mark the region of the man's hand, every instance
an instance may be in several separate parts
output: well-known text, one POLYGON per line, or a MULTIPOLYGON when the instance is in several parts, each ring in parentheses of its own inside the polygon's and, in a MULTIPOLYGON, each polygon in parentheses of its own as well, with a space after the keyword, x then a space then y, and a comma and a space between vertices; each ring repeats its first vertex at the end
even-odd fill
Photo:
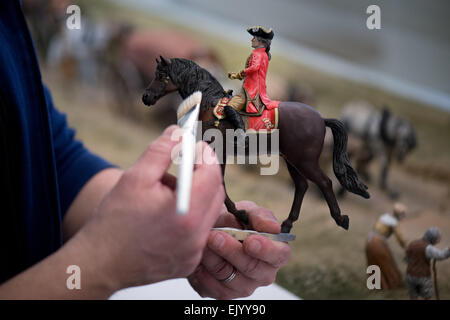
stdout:
MULTIPOLYGON (((201 296, 219 299, 232 299, 251 295, 257 287, 269 285, 274 282, 279 269, 288 262, 290 255, 290 248, 287 243, 273 241, 263 236, 255 235, 249 236, 241 243, 226 233, 219 231, 211 231, 208 241, 208 246, 203 253, 201 263, 193 274, 188 278, 192 286, 201 296), (233 272, 233 267, 237 269, 236 278, 226 283, 220 280, 228 278, 233 272)), ((250 222, 256 231, 272 233, 279 233, 281 229, 272 212, 251 202, 243 201, 236 204, 239 209, 245 209, 249 216, 250 222)), ((236 221, 235 217, 225 210, 219 218, 215 227, 231 227, 240 228, 240 224, 236 221)))
MULTIPOLYGON (((109 280, 117 283, 116 288, 152 283, 172 278, 185 277, 192 273, 200 261, 203 250, 207 243, 210 230, 220 214, 225 195, 222 183, 222 176, 218 163, 208 164, 204 161, 194 169, 190 209, 187 215, 181 216, 176 213, 176 178, 166 173, 171 163, 171 150, 180 142, 170 139, 177 126, 172 126, 165 131, 144 153, 135 165, 124 173, 118 183, 107 196, 86 226, 78 234, 93 246, 101 264, 103 256, 107 261, 101 265, 108 268, 98 271, 108 274, 109 280)), ((197 156, 202 156, 207 145, 203 142, 196 145, 197 156)))
MULTIPOLYGON (((172 125, 156 141, 152 143, 133 167, 123 173, 118 181, 86 223, 79 223, 80 229, 65 245, 50 256, 0 285, 0 299, 100 299, 107 298, 116 291, 126 287, 151 283, 172 278, 185 277, 192 273, 200 262, 203 250, 207 244, 211 228, 217 220, 222 208, 225 196, 220 168, 217 161, 211 165, 211 158, 194 168, 190 209, 186 216, 181 216, 176 213, 175 177, 167 173, 171 160, 172 149, 180 142, 170 139, 177 127, 172 125), (66 269, 73 264, 81 269, 81 290, 68 290, 66 269)), ((214 153, 205 143, 197 143, 196 148, 197 157, 214 153)))

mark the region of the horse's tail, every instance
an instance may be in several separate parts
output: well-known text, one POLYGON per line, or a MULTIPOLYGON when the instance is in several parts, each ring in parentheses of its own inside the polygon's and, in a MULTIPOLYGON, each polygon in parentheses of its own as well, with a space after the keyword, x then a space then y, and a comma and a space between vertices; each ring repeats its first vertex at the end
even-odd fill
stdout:
POLYGON ((347 149, 347 145, 348 135, 342 122, 336 119, 324 119, 325 123, 332 131, 334 141, 333 156, 333 169, 336 176, 341 185, 348 191, 359 195, 365 198, 369 198, 370 196, 366 190, 368 189, 366 185, 360 181, 357 174, 352 167, 349 160, 346 149, 347 149))

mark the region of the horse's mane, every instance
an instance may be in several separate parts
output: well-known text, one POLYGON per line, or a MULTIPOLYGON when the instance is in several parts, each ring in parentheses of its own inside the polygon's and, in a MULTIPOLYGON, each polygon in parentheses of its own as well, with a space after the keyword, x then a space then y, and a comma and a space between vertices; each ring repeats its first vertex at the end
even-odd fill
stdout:
POLYGON ((202 91, 202 99, 201 108, 207 109, 216 105, 221 98, 227 95, 222 86, 206 69, 200 67, 193 61, 181 58, 172 58, 170 63, 169 74, 172 80, 179 88, 179 92, 183 100, 196 91, 202 91))

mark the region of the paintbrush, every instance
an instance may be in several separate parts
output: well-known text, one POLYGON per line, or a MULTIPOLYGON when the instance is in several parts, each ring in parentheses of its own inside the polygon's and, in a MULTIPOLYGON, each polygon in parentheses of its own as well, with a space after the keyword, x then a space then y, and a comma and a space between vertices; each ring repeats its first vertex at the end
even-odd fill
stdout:
POLYGON ((200 106, 202 95, 201 91, 196 91, 182 102, 177 109, 177 123, 183 132, 182 136, 180 160, 177 183, 177 213, 184 216, 189 210, 192 179, 194 166, 195 150, 197 126, 200 106))

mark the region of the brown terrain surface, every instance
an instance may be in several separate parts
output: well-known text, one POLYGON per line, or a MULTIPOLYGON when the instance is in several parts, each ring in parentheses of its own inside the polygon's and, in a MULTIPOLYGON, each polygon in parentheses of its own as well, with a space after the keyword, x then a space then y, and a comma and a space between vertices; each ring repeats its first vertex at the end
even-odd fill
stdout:
MULTIPOLYGON (((298 237, 291 243, 292 256, 288 265, 282 269, 278 277, 278 283, 303 298, 326 299, 359 299, 384 298, 407 299, 406 289, 401 289, 391 292, 371 291, 366 288, 367 275, 364 247, 367 236, 378 216, 391 210, 394 202, 376 186, 378 165, 374 164, 371 171, 374 177, 374 183, 368 185, 371 196, 369 201, 349 193, 339 201, 341 210, 350 217, 350 230, 346 231, 336 226, 329 214, 328 206, 312 182, 303 203, 299 221, 295 222, 292 232, 298 237)), ((48 75, 47 82, 52 90, 56 105, 68 114, 69 123, 77 129, 77 136, 91 149, 122 167, 126 168, 132 165, 150 142, 154 140, 164 129, 155 122, 150 119, 143 124, 138 124, 119 115, 109 112, 107 95, 104 91, 87 88, 72 89, 70 93, 62 89, 58 81, 48 75)), ((450 245, 450 202, 448 182, 427 178, 411 173, 403 167, 394 165, 389 180, 392 187, 401 192, 400 201, 408 205, 409 211, 407 218, 400 224, 407 241, 421 237, 427 227, 438 226, 443 234, 440 248, 450 245)), ((280 172, 273 176, 260 176, 258 165, 243 165, 231 164, 227 166, 226 183, 230 197, 235 201, 244 200, 251 200, 272 210, 281 223, 288 215, 293 199, 294 189, 282 159, 280 159, 280 172)), ((441 298, 450 299, 450 260, 438 263, 438 275, 440 286, 441 298)), ((404 255, 400 247, 393 238, 389 242, 399 266, 403 274, 407 266, 402 260, 404 255)), ((143 115, 151 117, 152 111, 142 105, 143 115)), ((326 168, 336 187, 337 182, 330 168, 326 168)))

